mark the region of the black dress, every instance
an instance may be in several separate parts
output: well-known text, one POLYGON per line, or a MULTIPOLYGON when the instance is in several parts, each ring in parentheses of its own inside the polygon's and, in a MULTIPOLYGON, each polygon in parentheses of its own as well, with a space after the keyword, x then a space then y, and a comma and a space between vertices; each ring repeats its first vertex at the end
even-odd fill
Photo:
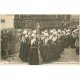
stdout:
POLYGON ((75 48, 74 44, 75 45, 76 38, 73 37, 71 33, 70 35, 70 39, 69 37, 70 40, 69 40, 71 48, 75 48))
POLYGON ((64 46, 65 48, 69 47, 69 35, 66 35, 64 40, 65 42, 64 41, 64 46))
POLYGON ((36 40, 31 46, 29 52, 29 64, 32 65, 38 65, 39 64, 39 60, 38 49, 38 40, 36 38, 36 40))
POLYGON ((64 51, 64 46, 65 40, 65 36, 61 36, 60 38, 61 46, 61 51, 64 51))
POLYGON ((60 58, 60 54, 62 53, 62 49, 61 40, 59 39, 57 39, 56 44, 57 50, 56 48, 57 52, 56 55, 57 53, 57 58, 60 58))
POLYGON ((25 51, 25 61, 28 61, 29 54, 29 50, 31 45, 31 41, 29 37, 26 38, 26 42, 25 46, 26 44, 25 51))
POLYGON ((51 44, 51 49, 50 47, 51 51, 51 60, 57 60, 58 56, 57 58, 58 54, 57 56, 58 53, 57 52, 57 38, 55 42, 52 41, 51 44))
POLYGON ((25 61, 26 59, 26 41, 22 41, 20 47, 20 51, 19 58, 21 58, 21 60, 25 61))
POLYGON ((39 50, 40 50, 41 57, 43 60, 43 39, 41 40, 40 38, 39 50))
POLYGON ((43 41, 44 46, 43 44, 43 57, 42 60, 43 58, 43 63, 47 63, 50 62, 50 48, 49 39, 45 45, 45 42, 43 41))

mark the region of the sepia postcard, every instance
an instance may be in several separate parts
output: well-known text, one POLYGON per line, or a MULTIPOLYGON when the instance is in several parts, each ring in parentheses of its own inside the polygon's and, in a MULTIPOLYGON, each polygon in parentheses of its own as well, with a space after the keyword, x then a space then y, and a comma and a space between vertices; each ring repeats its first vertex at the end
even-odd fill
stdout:
POLYGON ((54 14, 41 15, 25 14, 0 14, 1 18, 0 24, 1 22, 0 35, 1 33, 0 37, 1 51, 1 59, 0 64, 18 64, 35 65, 42 65, 59 64, 79 64, 79 60, 80 56, 79 51, 79 39, 80 21, 80 15, 65 14, 58 14, 60 15, 54 14))

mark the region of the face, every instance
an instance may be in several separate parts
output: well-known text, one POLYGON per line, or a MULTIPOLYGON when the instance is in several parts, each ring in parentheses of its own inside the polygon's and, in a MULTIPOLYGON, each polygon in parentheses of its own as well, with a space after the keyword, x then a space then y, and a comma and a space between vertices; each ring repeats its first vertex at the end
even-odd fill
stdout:
POLYGON ((63 35, 65 35, 65 32, 60 33, 63 35))
POLYGON ((26 40, 25 39, 25 35, 22 35, 22 41, 26 40))
POLYGON ((5 33, 5 31, 2 32, 5 33))

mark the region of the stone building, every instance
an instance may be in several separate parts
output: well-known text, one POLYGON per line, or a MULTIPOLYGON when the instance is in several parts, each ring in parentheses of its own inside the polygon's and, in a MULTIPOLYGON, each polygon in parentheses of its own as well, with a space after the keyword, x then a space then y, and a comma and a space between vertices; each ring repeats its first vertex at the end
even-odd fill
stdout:
POLYGON ((77 27, 75 26, 79 25, 79 15, 12 15, 6 14, 8 15, 4 14, 2 15, 0 15, 1 21, 0 20, 1 24, 0 27, 1 29, 12 28, 25 28, 29 29, 27 28, 31 29, 35 29, 38 23, 39 24, 40 24, 42 30, 46 29, 50 30, 48 29, 57 28, 62 28, 60 29, 64 28, 72 26, 70 27, 77 27))
POLYGON ((35 29, 38 23, 40 26, 40 27, 42 30, 46 29, 50 30, 49 29, 57 28, 55 29, 61 28, 62 29, 66 27, 69 27, 70 25, 70 21, 71 15, 15 15, 14 20, 14 27, 17 28, 26 28, 35 29))

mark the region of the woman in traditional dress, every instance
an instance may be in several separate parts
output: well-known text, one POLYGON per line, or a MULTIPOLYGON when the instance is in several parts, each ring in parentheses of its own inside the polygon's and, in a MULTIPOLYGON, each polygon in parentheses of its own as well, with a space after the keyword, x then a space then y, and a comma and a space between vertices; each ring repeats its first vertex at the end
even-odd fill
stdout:
POLYGON ((57 57, 60 58, 60 54, 62 53, 62 49, 61 38, 61 30, 58 30, 57 33, 57 44, 56 42, 57 48, 57 57))
POLYGON ((38 49, 38 40, 36 34, 33 33, 32 36, 31 42, 31 46, 29 52, 29 64, 32 65, 38 65, 39 64, 39 60, 38 49))
POLYGON ((75 48, 75 43, 76 39, 75 30, 74 30, 71 35, 71 39, 70 43, 72 44, 70 44, 71 48, 75 48))
POLYGON ((20 51, 19 58, 21 58, 21 60, 25 61, 26 59, 25 55, 26 57, 26 41, 24 32, 21 36, 21 40, 20 51))
POLYGON ((14 54, 16 51, 15 45, 17 41, 17 37, 14 29, 11 29, 9 33, 9 36, 10 48, 9 54, 14 54))
POLYGON ((65 31, 62 31, 61 33, 61 37, 60 38, 62 51, 64 51, 64 47, 65 39, 64 41, 65 37, 65 31))
POLYGON ((57 52, 57 44, 56 43, 58 38, 57 37, 57 32, 55 32, 54 31, 53 36, 51 44, 51 49, 50 47, 51 51, 51 57, 52 55, 51 59, 53 60, 57 60, 57 55, 58 57, 57 52))
POLYGON ((70 34, 68 30, 66 30, 65 41, 64 46, 65 44, 65 48, 68 48, 69 46, 69 38, 70 34))
POLYGON ((53 47, 51 43, 52 43, 53 36, 54 30, 50 30, 49 40, 50 48, 50 61, 54 60, 53 59, 53 50, 52 52, 53 47))
POLYGON ((29 34, 26 34, 25 37, 25 42, 26 40, 25 47, 25 61, 28 61, 29 54, 29 50, 31 45, 31 40, 29 34))
POLYGON ((44 33, 43 46, 43 56, 42 60, 43 58, 43 63, 48 63, 50 60, 50 47, 49 40, 49 36, 47 32, 44 33))
POLYGON ((43 46, 44 34, 44 30, 41 34, 39 47, 41 56, 42 60, 44 56, 43 53, 43 46))
POLYGON ((79 30, 77 28, 75 33, 76 37, 76 40, 75 44, 76 50, 76 54, 79 55, 79 44, 80 46, 79 41, 79 30))

